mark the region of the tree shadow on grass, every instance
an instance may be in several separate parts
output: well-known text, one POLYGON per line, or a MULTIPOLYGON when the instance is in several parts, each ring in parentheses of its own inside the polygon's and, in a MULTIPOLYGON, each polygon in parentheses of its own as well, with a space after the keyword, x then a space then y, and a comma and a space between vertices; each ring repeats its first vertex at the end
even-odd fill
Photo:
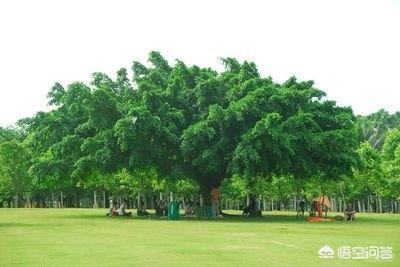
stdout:
MULTIPOLYGON (((297 219, 295 213, 280 214, 272 213, 264 213, 262 217, 247 217, 237 214, 229 214, 229 213, 220 218, 189 217, 181 215, 178 221, 189 222, 220 223, 285 223, 300 224, 309 223, 306 221, 307 215, 302 219, 297 219)), ((149 221, 147 220, 164 221, 171 221, 167 218, 163 217, 161 218, 152 213, 148 216, 137 216, 134 211, 134 215, 128 217, 120 216, 105 216, 105 214, 95 213, 87 213, 65 214, 66 215, 57 214, 57 218, 89 220, 132 220, 149 221)), ((394 216, 381 216, 377 215, 369 216, 362 215, 356 217, 356 222, 348 222, 353 224, 376 223, 400 224, 400 216, 392 215, 394 216)), ((321 224, 325 225, 332 224, 344 224, 347 222, 341 221, 328 221, 326 222, 312 222, 315 224, 321 224)), ((332 218, 337 214, 333 214, 327 217, 332 218)))
MULTIPOLYGON (((296 220, 296 216, 284 215, 264 215, 261 217, 247 217, 240 215, 232 214, 228 214, 220 218, 193 217, 188 217, 181 215, 179 219, 173 221, 192 222, 217 223, 283 223, 281 222, 290 223, 302 223, 306 220, 296 220)), ((138 216, 134 215, 131 217, 115 217, 116 219, 137 220, 146 221, 150 220, 163 221, 170 221, 168 218, 155 216, 153 213, 149 216, 138 216)), ((113 217, 109 219, 115 219, 113 217)))
MULTIPOLYGON (((103 219, 107 218, 107 216, 100 214, 82 214, 78 213, 77 214, 73 214, 59 215, 55 216, 60 219, 95 219, 100 220, 98 219, 103 219)), ((122 217, 121 215, 121 218, 130 218, 128 217, 122 217)), ((118 218, 120 217, 116 217, 114 218, 118 218)))
MULTIPOLYGON (((192 217, 188 217, 181 215, 178 221, 193 222, 203 222, 222 223, 226 222, 243 223, 247 223, 251 222, 258 223, 274 223, 285 222, 300 223, 304 221, 300 220, 296 220, 296 215, 281 215, 273 214, 269 215, 264 215, 261 217, 246 217, 241 215, 235 214, 226 214, 221 218, 192 217)), ((100 220, 104 219, 113 220, 137 220, 146 221, 150 220, 163 221, 171 221, 165 217, 159 217, 152 213, 148 216, 138 216, 135 214, 131 216, 105 216, 105 214, 93 213, 77 213, 75 214, 64 214, 66 215, 59 214, 55 217, 62 219, 81 219, 100 220)))

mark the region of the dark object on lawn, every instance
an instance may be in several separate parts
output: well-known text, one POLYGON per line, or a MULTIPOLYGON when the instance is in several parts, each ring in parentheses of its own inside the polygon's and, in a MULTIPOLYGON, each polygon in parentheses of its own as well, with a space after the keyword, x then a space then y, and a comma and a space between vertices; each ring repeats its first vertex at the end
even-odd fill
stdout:
POLYGON ((348 204, 344 212, 344 217, 346 221, 354 221, 355 217, 355 214, 356 212, 351 203, 348 203, 348 204))
POLYGON ((335 221, 343 221, 344 219, 344 217, 340 215, 337 215, 334 217, 335 221))
POLYGON ((260 210, 250 210, 249 215, 249 217, 262 217, 262 211, 260 210))
POLYGON ((259 199, 254 195, 250 194, 249 197, 249 205, 244 207, 242 215, 246 215, 249 217, 257 217, 262 216, 262 212, 261 212, 259 199))
POLYGON ((306 201, 303 199, 302 198, 299 202, 299 203, 296 216, 297 221, 301 216, 301 220, 302 219, 304 218, 304 214, 306 209, 306 201))
POLYGON ((149 215, 149 214, 146 209, 143 200, 142 203, 141 201, 137 210, 137 215, 140 216, 145 216, 149 215))

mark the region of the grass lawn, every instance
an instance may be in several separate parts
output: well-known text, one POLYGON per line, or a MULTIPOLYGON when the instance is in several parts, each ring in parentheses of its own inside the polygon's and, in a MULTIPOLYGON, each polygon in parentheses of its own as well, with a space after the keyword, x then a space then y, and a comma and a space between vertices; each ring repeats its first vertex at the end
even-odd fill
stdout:
POLYGON ((105 210, 73 209, 0 209, 0 266, 157 266, 374 266, 400 266, 400 215, 384 214, 357 214, 357 221, 351 223, 343 222, 314 222, 296 221, 294 214, 286 212, 267 212, 263 218, 252 219, 239 217, 228 217, 220 219, 206 219, 186 218, 176 221, 152 218, 110 218, 104 216, 105 210), (341 246, 389 246, 393 248, 393 260, 377 260, 373 259, 361 260, 346 260, 337 258, 337 249, 341 246), (325 243, 335 250, 335 259, 319 259, 318 251, 325 243))

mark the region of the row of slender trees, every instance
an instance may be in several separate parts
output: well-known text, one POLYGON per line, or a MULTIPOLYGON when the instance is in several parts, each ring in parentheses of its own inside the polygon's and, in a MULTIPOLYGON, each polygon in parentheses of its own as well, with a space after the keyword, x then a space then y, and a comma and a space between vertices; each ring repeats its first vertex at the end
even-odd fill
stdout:
POLYGON ((125 68, 119 69, 114 80, 102 73, 94 73, 91 85, 75 82, 65 87, 57 82, 47 94, 52 111, 37 113, 34 117, 22 119, 12 128, 0 128, 0 206, 71 207, 106 207, 110 199, 127 200, 131 207, 140 199, 145 199, 150 207, 156 198, 177 198, 186 201, 191 199, 209 203, 211 187, 220 187, 222 192, 222 205, 226 208, 238 208, 250 192, 261 197, 264 209, 296 209, 296 203, 301 198, 312 199, 314 195, 325 194, 331 196, 335 210, 341 210, 346 202, 353 201, 359 211, 380 212, 399 212, 400 182, 400 113, 390 114, 383 110, 364 117, 354 115, 350 107, 340 107, 325 98, 325 93, 315 87, 312 81, 299 82, 294 76, 281 84, 259 74, 255 64, 247 61, 241 63, 232 58, 221 59, 226 69, 222 72, 196 66, 187 66, 179 60, 172 66, 157 52, 150 52, 148 66, 134 61, 132 67, 133 79, 125 68))

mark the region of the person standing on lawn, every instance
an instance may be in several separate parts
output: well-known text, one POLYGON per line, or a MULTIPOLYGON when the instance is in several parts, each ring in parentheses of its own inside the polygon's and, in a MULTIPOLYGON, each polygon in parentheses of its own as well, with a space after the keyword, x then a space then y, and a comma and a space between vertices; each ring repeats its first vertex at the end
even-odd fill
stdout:
POLYGON ((219 203, 220 193, 219 188, 215 187, 213 187, 211 191, 211 195, 212 209, 212 217, 217 218, 219 215, 219 203))

